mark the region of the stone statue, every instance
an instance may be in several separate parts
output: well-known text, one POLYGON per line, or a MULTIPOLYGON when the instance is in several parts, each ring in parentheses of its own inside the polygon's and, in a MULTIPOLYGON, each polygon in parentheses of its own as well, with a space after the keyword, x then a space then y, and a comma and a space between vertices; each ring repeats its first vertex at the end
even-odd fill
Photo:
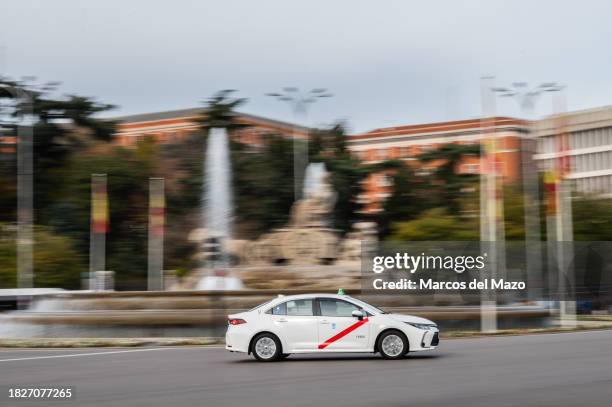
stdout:
POLYGON ((290 225, 297 228, 310 227, 321 228, 329 226, 329 215, 332 211, 336 200, 336 195, 331 186, 329 180, 329 175, 327 172, 322 178, 318 186, 304 198, 296 202, 292 207, 290 219, 290 225))
POLYGON ((329 174, 322 163, 313 163, 307 168, 305 180, 304 197, 295 202, 291 210, 290 219, 286 228, 277 229, 261 236, 256 240, 247 245, 244 258, 244 264, 276 264, 280 263, 297 264, 317 264, 328 263, 336 259, 338 248, 338 238, 337 233, 329 228, 331 215, 336 201, 336 194, 331 187, 329 174))
MULTIPOLYGON (((330 175, 322 163, 311 163, 306 171, 304 197, 294 203, 291 209, 289 222, 286 227, 273 230, 260 236, 255 240, 232 240, 228 242, 226 250, 242 266, 262 266, 283 264, 292 265, 305 265, 328 264, 339 262, 346 264, 360 263, 364 241, 369 248, 372 243, 376 244, 376 224, 371 222, 356 223, 344 239, 340 240, 338 233, 331 228, 331 215, 338 196, 332 187, 330 175)), ((203 230, 192 239, 202 239, 203 230)))

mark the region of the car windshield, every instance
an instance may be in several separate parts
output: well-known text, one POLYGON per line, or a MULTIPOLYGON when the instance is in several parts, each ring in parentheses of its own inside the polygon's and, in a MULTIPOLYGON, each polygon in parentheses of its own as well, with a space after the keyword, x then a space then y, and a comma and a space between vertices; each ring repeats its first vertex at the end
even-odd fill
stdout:
POLYGON ((346 297, 348 298, 352 299, 350 300, 361 306, 364 308, 368 308, 375 311, 376 312, 382 314, 387 314, 387 312, 379 308, 352 297, 346 297))

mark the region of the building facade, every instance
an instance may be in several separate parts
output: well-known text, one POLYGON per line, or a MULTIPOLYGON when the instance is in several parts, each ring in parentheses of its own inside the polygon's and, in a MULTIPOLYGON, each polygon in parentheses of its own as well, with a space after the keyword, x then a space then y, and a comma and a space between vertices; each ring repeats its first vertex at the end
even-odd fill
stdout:
POLYGON ((535 131, 537 143, 534 158, 540 170, 556 170, 559 166, 562 158, 567 157, 567 170, 566 177, 572 181, 574 191, 585 194, 595 194, 603 196, 612 196, 612 106, 578 111, 546 118, 535 123, 535 131), (565 134, 565 142, 554 136, 558 134, 565 134))
MULTIPOLYGON (((367 132, 348 136, 348 148, 359 158, 370 164, 390 159, 398 159, 413 167, 417 174, 428 175, 438 164, 434 162, 424 165, 416 159, 418 155, 447 143, 473 144, 482 143, 494 135, 497 141, 496 168, 505 183, 520 182, 523 169, 533 159, 541 171, 554 169, 561 157, 567 157, 567 178, 573 180, 573 188, 580 193, 612 196, 612 106, 567 113, 561 116, 553 116, 533 122, 535 144, 526 138, 528 123, 522 120, 508 117, 497 117, 484 120, 475 119, 380 128, 367 132), (556 134, 565 133, 567 142, 560 144, 556 134)), ((118 123, 114 142, 123 146, 132 146, 140 140, 151 138, 162 143, 180 139, 199 130, 198 118, 205 112, 204 108, 186 109, 124 116, 111 118, 118 123)), ((256 146, 262 143, 262 135, 277 134, 289 137, 307 138, 309 132, 308 128, 249 114, 238 113, 237 121, 248 126, 232 133, 235 140, 256 146)), ((390 172, 382 171, 367 178, 360 199, 367 213, 374 213, 381 210, 381 204, 390 193, 392 181, 390 172)), ((0 130, 0 157, 14 156, 16 150, 17 138, 10 132, 0 130)), ((463 161, 457 170, 462 173, 481 174, 480 159, 474 156, 463 161)))
MULTIPOLYGON (((205 113, 205 109, 200 108, 178 110, 117 117, 111 119, 118 123, 117 132, 114 138, 115 142, 123 146, 133 145, 141 140, 151 138, 162 143, 178 140, 199 130, 200 126, 197 120, 205 113)), ((236 140, 252 145, 259 145, 262 141, 262 136, 268 134, 277 134, 289 137, 307 138, 308 128, 288 123, 242 113, 238 113, 237 122, 249 126, 233 131, 232 136, 236 140)))
POLYGON ((0 127, 0 158, 3 155, 11 155, 16 153, 16 144, 17 140, 15 136, 10 132, 4 131, 0 127))
MULTIPOLYGON (((497 140, 496 145, 495 163, 497 172, 505 183, 519 182, 521 178, 522 161, 526 159, 522 153, 527 126, 526 121, 505 117, 497 117, 484 120, 477 119, 392 127, 376 129, 366 133, 353 135, 349 139, 349 147, 356 156, 371 164, 390 159, 398 159, 413 167, 417 175, 427 175, 440 163, 432 162, 424 165, 416 158, 420 154, 448 143, 471 144, 480 144, 493 137, 497 140)), ((360 199, 366 213, 375 213, 382 210, 382 202, 390 195, 391 177, 388 172, 382 171, 368 177, 364 183, 364 191, 360 199)), ((480 157, 467 157, 456 170, 461 173, 472 174, 481 174, 480 157)))

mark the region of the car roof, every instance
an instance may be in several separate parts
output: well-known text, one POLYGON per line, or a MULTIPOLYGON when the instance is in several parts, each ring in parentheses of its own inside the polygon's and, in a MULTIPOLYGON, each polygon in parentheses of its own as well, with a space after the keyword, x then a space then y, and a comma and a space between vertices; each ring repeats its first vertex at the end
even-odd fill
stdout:
POLYGON ((282 295, 275 298, 287 300, 298 299, 304 299, 320 297, 332 298, 336 298, 341 299, 349 297, 350 296, 344 295, 333 294, 327 293, 313 293, 309 294, 304 294, 286 295, 288 296, 282 295))

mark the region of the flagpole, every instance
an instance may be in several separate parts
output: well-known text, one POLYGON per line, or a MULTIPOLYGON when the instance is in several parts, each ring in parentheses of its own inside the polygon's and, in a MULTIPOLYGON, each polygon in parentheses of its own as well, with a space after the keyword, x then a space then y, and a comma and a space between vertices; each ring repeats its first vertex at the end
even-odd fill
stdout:
POLYGON ((557 187, 555 191, 556 210, 555 215, 555 232, 557 243, 557 250, 558 278, 560 298, 559 314, 561 325, 565 327, 575 327, 577 323, 576 318, 576 306, 574 296, 574 274, 572 269, 573 247, 571 243, 573 239, 571 188, 570 181, 566 176, 570 170, 568 153, 568 143, 566 131, 565 100, 563 92, 556 92, 553 102, 555 113, 555 141, 557 156, 555 161, 557 177, 557 187))
POLYGON ((96 272, 106 270, 105 260, 106 252, 106 234, 108 231, 108 207, 107 184, 107 174, 92 174, 91 181, 91 213, 90 236, 90 263, 89 290, 96 290, 96 272))
POLYGON ((164 240, 165 207, 164 178, 150 178, 149 183, 149 216, 148 239, 148 291, 159 291, 164 289, 163 262, 164 240))
MULTIPOLYGON (((492 278, 496 275, 497 263, 497 247, 496 242, 498 233, 497 231, 498 213, 495 161, 495 125, 494 110, 494 100, 489 82, 493 80, 493 77, 481 77, 481 95, 483 114, 481 121, 481 145, 485 148, 481 148, 481 180, 480 197, 481 227, 480 227, 482 247, 489 252, 488 257, 487 278, 492 278)), ((481 291, 481 331, 486 332, 497 332, 497 314, 495 293, 490 289, 481 291)))

